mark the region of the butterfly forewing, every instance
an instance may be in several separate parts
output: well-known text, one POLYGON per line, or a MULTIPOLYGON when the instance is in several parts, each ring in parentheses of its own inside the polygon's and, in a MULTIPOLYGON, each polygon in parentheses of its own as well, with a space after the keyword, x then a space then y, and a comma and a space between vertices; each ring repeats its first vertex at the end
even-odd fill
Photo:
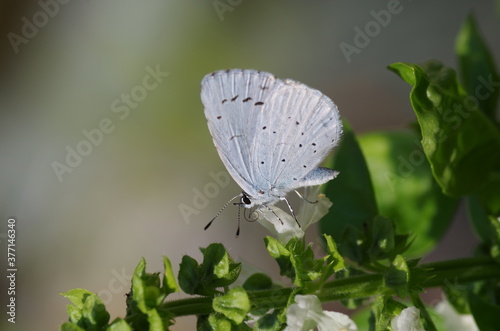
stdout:
POLYGON ((254 155, 251 150, 257 129, 256 124, 265 98, 273 93, 276 79, 273 75, 252 70, 231 70, 229 71, 219 71, 205 76, 202 82, 201 98, 205 108, 205 114, 208 123, 208 127, 220 157, 232 177, 244 191, 251 195, 256 195, 255 182, 261 180, 255 177, 260 175, 254 166, 254 155))

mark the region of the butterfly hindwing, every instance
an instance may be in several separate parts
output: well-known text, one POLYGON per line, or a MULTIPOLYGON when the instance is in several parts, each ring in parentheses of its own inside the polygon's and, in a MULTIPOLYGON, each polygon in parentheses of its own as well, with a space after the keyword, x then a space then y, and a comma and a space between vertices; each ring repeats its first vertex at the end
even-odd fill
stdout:
POLYGON ((319 91, 297 82, 290 80, 285 80, 275 91, 264 106, 257 125, 257 132, 262 131, 255 136, 252 150, 255 155, 259 155, 263 160, 254 165, 259 168, 260 172, 267 175, 266 180, 276 189, 285 193, 299 187, 309 185, 310 179, 314 178, 315 185, 319 185, 333 178, 334 174, 323 171, 313 173, 317 167, 338 142, 342 132, 342 128, 336 105, 319 91), (320 180, 323 175, 324 181, 320 180))

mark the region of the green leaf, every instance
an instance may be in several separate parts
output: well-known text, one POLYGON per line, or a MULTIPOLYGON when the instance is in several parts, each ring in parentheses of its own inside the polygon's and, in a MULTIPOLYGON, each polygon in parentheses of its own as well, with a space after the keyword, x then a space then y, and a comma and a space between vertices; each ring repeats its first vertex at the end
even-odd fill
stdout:
MULTIPOLYGON (((339 253, 335 242, 331 236, 324 234, 323 236, 325 239, 327 252, 328 254, 323 258, 327 264, 332 270, 332 273, 337 272, 346 268, 343 257, 339 253)), ((323 272, 325 276, 325 280, 332 274, 326 274, 323 272)))
POLYGON ((495 305, 487 301, 479 295, 475 294, 471 291, 469 291, 468 296, 469 305, 471 312, 478 327, 482 331, 493 331, 498 330, 498 316, 500 316, 500 305, 495 305))
POLYGON ((242 323, 246 317, 250 310, 251 306, 250 301, 246 292, 243 287, 235 287, 226 294, 221 296, 218 296, 213 299, 213 307, 214 311, 218 312, 224 315, 224 316, 238 325, 242 323))
POLYGON ((492 225, 490 218, 496 219, 500 213, 500 190, 498 189, 500 186, 500 172, 495 172, 490 174, 488 182, 478 193, 467 197, 467 208, 469 220, 470 220, 477 235, 485 242, 490 245, 496 242, 495 232, 492 232, 492 225))
POLYGON ((460 75, 465 89, 470 96, 474 96, 477 100, 479 105, 479 109, 485 113, 489 118, 494 119, 500 90, 499 85, 500 78, 496 70, 494 61, 486 44, 482 38, 478 29, 473 15, 469 15, 458 34, 455 47, 458 58, 459 68, 460 75), (497 82, 495 85, 489 82, 497 82))
MULTIPOLYGON (((199 315, 197 316, 196 329, 198 331, 212 331, 214 330, 210 324, 209 319, 209 317, 213 315, 214 314, 210 315, 199 315)), ((222 315, 218 314, 221 318, 225 318, 222 315)))
POLYGON ((144 314, 148 314, 148 310, 156 307, 160 305, 166 296, 160 289, 160 282, 159 273, 148 274, 145 269, 146 267, 146 262, 144 258, 142 258, 135 270, 132 279, 132 297, 140 311, 144 314))
POLYGON ((375 132, 362 135, 358 137, 359 143, 365 157, 372 181, 380 214, 394 221, 396 226, 396 234, 410 234, 413 241, 410 248, 405 252, 405 256, 421 256, 433 249, 445 233, 449 226, 457 209, 459 200, 450 198, 444 195, 433 177, 431 169, 427 161, 417 134, 406 131, 393 131, 391 132, 375 132))
POLYGON ((445 194, 456 197, 474 193, 483 186, 500 158, 500 133, 492 122, 481 112, 477 110, 474 97, 467 96, 457 80, 455 72, 436 61, 430 61, 425 64, 425 69, 410 63, 394 63, 389 68, 411 85, 410 100, 417 117, 421 129, 423 149, 430 163, 433 174, 445 194))
POLYGON ((407 296, 409 292, 409 288, 408 285, 410 277, 410 272, 407 264, 404 258, 399 254, 393 261, 389 268, 389 269, 385 276, 385 284, 387 288, 392 289, 401 299, 407 296))
POLYGON ((377 296, 371 306, 371 319, 373 324, 372 329, 375 331, 385 331, 390 325, 391 319, 400 314, 402 310, 406 308, 406 306, 396 301, 389 297, 385 296, 377 296))
POLYGON ((266 244, 266 248, 270 254, 277 262, 279 266, 280 270, 280 275, 285 276, 293 280, 295 279, 295 270, 291 262, 290 257, 291 253, 283 244, 276 239, 268 236, 268 237, 264 238, 265 244, 266 244))
POLYGON ((167 295, 179 291, 179 288, 176 282, 175 276, 174 276, 170 260, 169 261, 168 257, 164 256, 164 271, 163 286, 162 288, 166 296, 167 295))
MULTIPOLYGON (((208 316, 208 321, 210 328, 205 328, 201 329, 202 330, 213 330, 230 331, 234 329, 233 326, 232 322, 223 315, 216 314, 212 314, 208 316)), ((198 330, 200 330, 200 329, 199 327, 198 330)))
POLYGON ((371 232, 369 247, 369 251, 374 258, 373 259, 386 257, 388 252, 389 253, 393 251, 395 247, 395 243, 394 238, 395 234, 393 222, 381 216, 377 216, 374 220, 371 232))
POLYGON ((184 256, 180 265, 179 274, 179 284, 182 290, 189 294, 195 294, 212 296, 217 293, 217 288, 228 286, 234 282, 238 277, 241 270, 241 263, 234 263, 223 246, 220 244, 211 244, 205 249, 201 249, 204 257, 202 265, 200 265, 192 258, 188 256, 184 256))
POLYGON ((294 284, 298 286, 302 286, 306 283, 317 279, 321 277, 324 263, 324 259, 315 259, 311 244, 306 246, 302 240, 292 240, 287 244, 287 248, 291 252, 290 256, 290 260, 295 270, 295 275, 294 284))
POLYGON ((282 330, 283 326, 283 324, 280 320, 279 315, 281 314, 281 310, 275 310, 271 313, 265 315, 259 319, 256 323, 254 328, 255 330, 264 331, 277 331, 282 330))
POLYGON ((128 325, 126 321, 120 318, 118 318, 114 320, 113 323, 106 328, 106 331, 132 331, 132 328, 128 325))
MULTIPOLYGON (((320 221, 320 231, 332 236, 336 243, 343 243, 342 238, 346 229, 350 226, 360 230, 364 223, 368 222, 374 218, 378 213, 375 197, 369 172, 363 155, 356 139, 354 133, 348 123, 344 122, 344 134, 330 167, 340 172, 339 176, 335 180, 328 183, 325 190, 325 193, 333 203, 329 213, 320 221)), ((345 254, 343 245, 339 245, 339 249, 343 256, 345 254)))
POLYGON ((183 255, 179 270, 178 278, 180 287, 185 293, 190 294, 196 294, 201 281, 199 276, 198 269, 198 264, 196 260, 188 255, 183 255))
POLYGON ((327 280, 336 270, 344 267, 342 258, 337 251, 334 243, 330 237, 329 248, 333 252, 322 259, 315 259, 311 244, 306 245, 302 239, 293 238, 285 245, 270 236, 265 238, 266 247, 271 255, 277 262, 280 268, 280 274, 290 278, 295 285, 300 286, 304 286, 320 278, 322 279, 314 284, 315 287, 321 287, 323 282, 327 280))
POLYGON ((466 198, 467 204, 467 209, 468 217, 472 225, 475 232, 482 240, 486 242, 490 242, 490 226, 488 217, 486 212, 478 196, 476 195, 471 195, 466 198))
MULTIPOLYGON (((347 225, 344 230, 341 238, 339 242, 341 243, 339 249, 343 257, 356 263, 360 265, 364 265, 370 262, 368 254, 366 232, 364 228, 357 228, 351 225, 347 225)), ((365 223, 366 225, 369 223, 365 223)))
POLYGON ((271 278, 267 275, 262 273, 256 273, 248 277, 242 286, 245 290, 249 291, 264 290, 270 289, 273 287, 273 283, 271 278))
POLYGON ((207 248, 202 250, 204 257, 203 263, 200 267, 201 275, 212 277, 214 284, 212 285, 218 287, 223 286, 227 286, 233 283, 237 278, 241 270, 241 263, 234 263, 222 244, 210 244, 207 248))
POLYGON ((76 288, 60 294, 61 295, 70 300, 76 308, 81 309, 83 308, 88 297, 95 296, 97 295, 87 290, 79 288, 76 288))
POLYGON ((445 279, 444 285, 442 288, 447 300, 459 314, 470 314, 470 311, 467 298, 467 288, 463 285, 457 283, 453 284, 446 280, 445 279))
POLYGON ((73 303, 73 306, 69 305, 67 307, 67 311, 71 322, 78 326, 87 330, 100 330, 106 326, 110 317, 101 299, 95 294, 83 289, 74 289, 61 294, 73 303))
POLYGON ((96 295, 92 295, 87 297, 85 301, 82 309, 83 317, 85 320, 87 326, 94 326, 88 329, 94 329, 92 328, 98 329, 106 326, 110 318, 109 314, 106 310, 104 304, 100 298, 96 295))
POLYGON ((146 262, 143 257, 134 271, 132 279, 132 290, 127 299, 127 314, 126 318, 129 325, 134 329, 162 330, 166 329, 172 324, 171 317, 168 311, 159 311, 158 308, 166 297, 166 289, 161 287, 161 279, 159 273, 146 273, 146 262))
POLYGON ((87 331, 83 328, 82 328, 75 324, 68 322, 66 322, 62 324, 60 328, 60 331, 87 331))

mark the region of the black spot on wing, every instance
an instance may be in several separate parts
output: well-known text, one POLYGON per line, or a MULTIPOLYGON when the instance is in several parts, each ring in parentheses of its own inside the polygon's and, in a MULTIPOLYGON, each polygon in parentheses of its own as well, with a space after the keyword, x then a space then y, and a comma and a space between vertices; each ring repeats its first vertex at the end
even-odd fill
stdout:
POLYGON ((236 97, 231 98, 232 103, 233 102, 240 96, 238 95, 234 96, 236 97))
POLYGON ((243 99, 243 102, 249 102, 247 101, 251 100, 253 99, 251 97, 246 97, 248 98, 243 99))
POLYGON ((223 105, 226 101, 227 103, 227 99, 223 99, 222 102, 223 105))
POLYGON ((217 119, 221 119, 222 116, 217 116, 217 119))
POLYGON ((255 106, 259 106, 265 104, 263 103, 265 102, 259 101, 254 104, 255 106))

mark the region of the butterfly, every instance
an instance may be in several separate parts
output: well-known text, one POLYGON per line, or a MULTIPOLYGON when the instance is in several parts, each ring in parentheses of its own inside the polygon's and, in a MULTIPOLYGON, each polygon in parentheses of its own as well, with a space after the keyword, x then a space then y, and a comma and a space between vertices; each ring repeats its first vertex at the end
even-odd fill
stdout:
POLYGON ((339 143, 342 133, 342 125, 337 106, 326 96, 317 90, 290 79, 281 80, 266 72, 252 70, 233 69, 222 71, 217 71, 205 76, 201 84, 201 98, 210 133, 218 153, 229 174, 242 189, 242 193, 232 198, 207 225, 206 230, 227 205, 236 198, 240 198, 238 205, 246 208, 271 206, 284 199, 296 220, 292 209, 285 196, 293 190, 299 195, 298 188, 323 184, 335 178, 338 172, 328 168, 318 166, 335 146, 339 143))

